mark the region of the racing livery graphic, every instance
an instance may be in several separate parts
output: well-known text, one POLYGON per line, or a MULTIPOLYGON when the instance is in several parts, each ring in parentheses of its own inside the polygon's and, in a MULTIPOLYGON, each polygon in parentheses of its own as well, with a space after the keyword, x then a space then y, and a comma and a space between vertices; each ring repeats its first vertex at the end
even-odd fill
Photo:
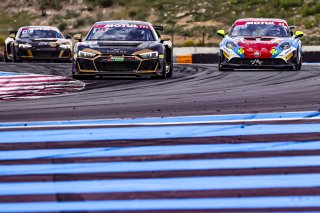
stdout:
POLYGON ((64 37, 60 31, 56 27, 40 26, 27 26, 21 27, 17 32, 11 31, 10 36, 5 40, 4 55, 4 59, 7 63, 8 61, 17 62, 35 60, 39 60, 62 61, 71 62, 72 53, 71 50, 72 45, 71 36, 64 37))
POLYGON ((302 51, 301 42, 298 38, 303 36, 303 32, 297 30, 294 35, 292 31, 293 26, 289 26, 285 20, 277 19, 265 19, 259 18, 255 19, 249 18, 251 19, 238 19, 233 25, 228 35, 225 35, 224 29, 217 31, 218 35, 222 36, 224 40, 220 43, 219 60, 219 70, 246 69, 259 69, 264 68, 268 69, 281 68, 293 70, 300 70, 302 65, 302 51))
POLYGON ((114 75, 119 76, 123 75, 132 76, 148 76, 162 78, 171 77, 173 68, 172 49, 172 43, 169 36, 160 36, 159 31, 163 31, 163 27, 156 27, 147 22, 129 21, 120 20, 122 21, 107 21, 95 23, 83 41, 80 34, 75 35, 74 39, 80 41, 74 45, 73 78, 94 78, 95 76, 114 75))

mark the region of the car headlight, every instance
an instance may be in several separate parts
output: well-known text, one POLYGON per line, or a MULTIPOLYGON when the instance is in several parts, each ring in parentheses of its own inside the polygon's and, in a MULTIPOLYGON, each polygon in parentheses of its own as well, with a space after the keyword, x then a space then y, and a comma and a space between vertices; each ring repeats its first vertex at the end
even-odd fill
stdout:
POLYGON ((291 46, 290 42, 285 42, 281 44, 280 47, 281 50, 285 50, 290 48, 291 46))
POLYGON ((230 41, 229 40, 226 44, 226 47, 233 50, 236 49, 236 44, 234 42, 230 41))
POLYGON ((63 50, 71 49, 71 45, 67 44, 68 45, 60 45, 59 48, 63 50))
POLYGON ((79 57, 86 58, 93 58, 97 55, 95 53, 91 53, 82 51, 79 51, 78 54, 79 57))
POLYGON ((19 48, 26 49, 30 48, 33 46, 29 44, 19 44, 19 48))
POLYGON ((159 54, 156 50, 155 52, 151 52, 140 54, 139 55, 141 58, 145 59, 154 58, 158 58, 159 54))

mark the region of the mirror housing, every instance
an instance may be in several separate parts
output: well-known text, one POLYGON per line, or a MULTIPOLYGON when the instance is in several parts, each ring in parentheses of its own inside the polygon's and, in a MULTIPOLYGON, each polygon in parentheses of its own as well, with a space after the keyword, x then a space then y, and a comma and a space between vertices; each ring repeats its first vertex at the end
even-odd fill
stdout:
POLYGON ((297 38, 305 36, 303 35, 305 34, 301 31, 296 31, 295 34, 296 35, 293 37, 297 38))
POLYGON ((9 38, 15 39, 16 35, 17 34, 11 33, 9 34, 9 38))
POLYGON ((288 27, 290 28, 288 29, 292 30, 296 28, 294 27, 296 26, 292 25, 288 27))
POLYGON ((171 37, 167 35, 161 35, 161 39, 160 37, 161 42, 168 41, 172 40, 171 39, 171 37))
POLYGON ((9 37, 15 39, 16 35, 18 31, 12 30, 10 31, 9 32, 9 37))
POLYGON ((218 35, 224 38, 225 36, 225 31, 223 30, 218 30, 217 33, 218 35))
POLYGON ((66 35, 66 39, 72 39, 72 36, 70 35, 66 35))
POLYGON ((82 35, 81 34, 77 34, 73 36, 73 39, 80 42, 82 41, 82 35))

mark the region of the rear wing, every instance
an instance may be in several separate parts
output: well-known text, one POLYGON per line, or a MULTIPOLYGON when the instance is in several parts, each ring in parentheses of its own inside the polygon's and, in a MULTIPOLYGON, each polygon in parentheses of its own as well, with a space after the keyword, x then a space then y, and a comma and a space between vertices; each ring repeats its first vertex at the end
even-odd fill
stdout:
POLYGON ((154 29, 158 31, 162 31, 163 32, 164 31, 164 27, 162 26, 154 26, 154 29))

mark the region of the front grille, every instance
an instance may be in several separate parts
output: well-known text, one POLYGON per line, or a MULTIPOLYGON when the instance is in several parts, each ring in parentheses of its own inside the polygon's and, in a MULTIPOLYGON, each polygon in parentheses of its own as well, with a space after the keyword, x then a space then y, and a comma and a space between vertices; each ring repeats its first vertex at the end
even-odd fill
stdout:
POLYGON ((32 51, 32 55, 36 58, 45 59, 55 59, 59 57, 60 51, 32 51))
POLYGON ((123 62, 103 62, 95 61, 95 64, 98 71, 108 71, 113 72, 117 71, 124 72, 133 72, 137 70, 140 62, 139 61, 123 62))
POLYGON ((140 66, 139 69, 140 70, 155 70, 158 63, 158 60, 149 60, 145 61, 142 61, 140 66))
POLYGON ((276 58, 261 59, 247 58, 234 58, 227 62, 231 64, 244 65, 256 65, 258 64, 253 62, 256 60, 259 60, 261 63, 261 65, 269 66, 276 65, 286 65, 286 62, 284 60, 276 58))
POLYGON ((68 51, 64 51, 62 55, 62 57, 70 57, 71 53, 69 50, 68 51))
POLYGON ((29 56, 26 50, 19 50, 18 55, 21 56, 29 56))
POLYGON ((82 59, 78 59, 78 62, 81 70, 96 70, 93 62, 94 61, 82 59))

